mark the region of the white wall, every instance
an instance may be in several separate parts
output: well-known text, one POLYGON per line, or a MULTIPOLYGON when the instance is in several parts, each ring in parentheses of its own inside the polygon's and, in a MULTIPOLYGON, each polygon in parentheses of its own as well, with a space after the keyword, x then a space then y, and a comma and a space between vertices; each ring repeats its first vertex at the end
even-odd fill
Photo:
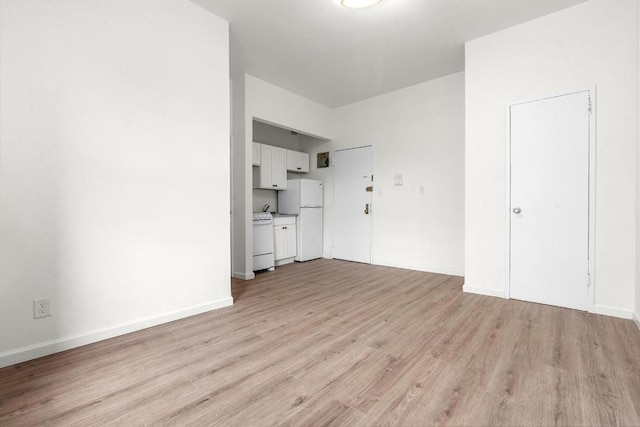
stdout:
POLYGON ((638 67, 637 0, 593 0, 572 8, 466 43, 466 152, 465 289, 493 295, 504 295, 506 249, 505 245, 507 213, 505 205, 506 104, 511 101, 564 92, 597 85, 596 256, 596 310, 601 313, 629 317, 633 309, 635 274, 635 220, 637 127, 638 67))
POLYGON ((317 170, 315 158, 318 152, 331 151, 331 159, 335 149, 372 145, 374 152, 373 236, 372 260, 374 264, 461 275, 464 269, 464 73, 458 73, 373 98, 334 110, 336 126, 336 140, 312 148, 310 177, 325 180, 325 257, 331 257, 333 210, 333 167, 317 170), (394 173, 404 173, 404 186, 393 186, 394 173), (419 186, 424 186, 424 195, 419 194, 419 186))
POLYGON ((325 139, 332 139, 334 133, 331 118, 331 110, 327 107, 249 75, 245 75, 247 109, 251 116, 249 120, 256 118, 263 122, 325 139))
POLYGON ((185 0, 55 0, 1 0, 0 27, 0 275, 0 366, 60 350, 232 303, 229 276, 229 124, 228 23, 185 0), (33 298, 51 298, 51 317, 33 320, 33 298))
POLYGON ((232 199, 232 212, 231 216, 232 234, 232 276, 240 279, 249 280, 255 277, 252 271, 252 224, 251 220, 252 204, 252 196, 251 145, 245 142, 252 139, 252 124, 246 120, 247 114, 245 75, 235 77, 232 81, 232 137, 231 141, 232 163, 233 170, 231 183, 232 199))

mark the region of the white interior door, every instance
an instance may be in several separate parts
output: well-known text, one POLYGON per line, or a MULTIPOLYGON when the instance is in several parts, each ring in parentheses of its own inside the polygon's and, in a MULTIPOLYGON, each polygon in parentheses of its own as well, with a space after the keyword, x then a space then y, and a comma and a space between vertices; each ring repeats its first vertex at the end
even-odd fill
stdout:
POLYGON ((510 260, 509 293, 511 298, 583 310, 589 309, 589 255, 590 155, 591 103, 589 91, 575 93, 510 106, 510 174, 510 260))
POLYGON ((332 258, 367 263, 371 263, 371 228, 372 192, 366 189, 373 186, 373 151, 372 146, 334 151, 334 191, 333 242, 332 258))

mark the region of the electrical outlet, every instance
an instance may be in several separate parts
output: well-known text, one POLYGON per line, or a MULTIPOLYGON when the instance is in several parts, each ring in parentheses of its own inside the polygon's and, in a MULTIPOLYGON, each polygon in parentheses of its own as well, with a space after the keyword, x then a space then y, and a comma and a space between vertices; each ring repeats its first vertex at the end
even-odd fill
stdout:
POLYGON ((50 301, 47 297, 43 299, 34 299, 34 318, 40 318, 50 316, 50 301))

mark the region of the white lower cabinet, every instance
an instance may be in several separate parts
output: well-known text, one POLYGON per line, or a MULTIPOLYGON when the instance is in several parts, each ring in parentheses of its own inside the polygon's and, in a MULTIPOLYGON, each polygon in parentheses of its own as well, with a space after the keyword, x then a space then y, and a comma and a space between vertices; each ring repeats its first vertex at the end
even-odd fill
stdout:
POLYGON ((293 262, 297 252, 296 225, 296 216, 290 216, 282 217, 276 216, 274 219, 274 257, 276 266, 293 262))

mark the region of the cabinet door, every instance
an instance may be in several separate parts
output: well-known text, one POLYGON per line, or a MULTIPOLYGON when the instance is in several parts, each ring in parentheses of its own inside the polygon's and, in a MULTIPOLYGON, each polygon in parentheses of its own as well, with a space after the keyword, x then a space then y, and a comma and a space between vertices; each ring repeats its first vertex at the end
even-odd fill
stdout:
POLYGON ((287 150, 287 170, 289 171, 301 173, 304 172, 309 172, 309 154, 290 150, 287 150))
POLYGON ((275 147, 271 147, 271 179, 272 187, 278 190, 282 190, 286 189, 287 178, 286 163, 286 152, 288 151, 282 148, 275 147))
POLYGON ((269 189, 273 189, 272 174, 273 163, 272 160, 272 154, 274 147, 266 145, 262 145, 261 150, 261 159, 259 175, 260 176, 259 183, 259 188, 269 189))
POLYGON ((286 253, 287 245, 287 241, 286 226, 274 226, 274 260, 281 260, 287 258, 287 251, 286 253))
POLYGON ((286 258, 291 258, 297 256, 297 246, 296 225, 288 225, 286 230, 284 230, 285 234, 286 246, 287 251, 286 252, 286 258))
POLYGON ((288 225, 274 225, 274 260, 281 260, 290 258, 294 258, 297 254, 296 245, 297 247, 296 238, 296 225, 286 224, 288 225))
POLYGON ((276 190, 282 190, 286 189, 287 178, 286 163, 286 150, 282 148, 261 144, 259 144, 260 148, 260 161, 258 185, 253 181, 256 188, 276 190))
POLYGON ((300 167, 299 172, 308 173, 310 169, 310 157, 308 153, 303 153, 301 152, 297 154, 299 158, 298 167, 300 167))

